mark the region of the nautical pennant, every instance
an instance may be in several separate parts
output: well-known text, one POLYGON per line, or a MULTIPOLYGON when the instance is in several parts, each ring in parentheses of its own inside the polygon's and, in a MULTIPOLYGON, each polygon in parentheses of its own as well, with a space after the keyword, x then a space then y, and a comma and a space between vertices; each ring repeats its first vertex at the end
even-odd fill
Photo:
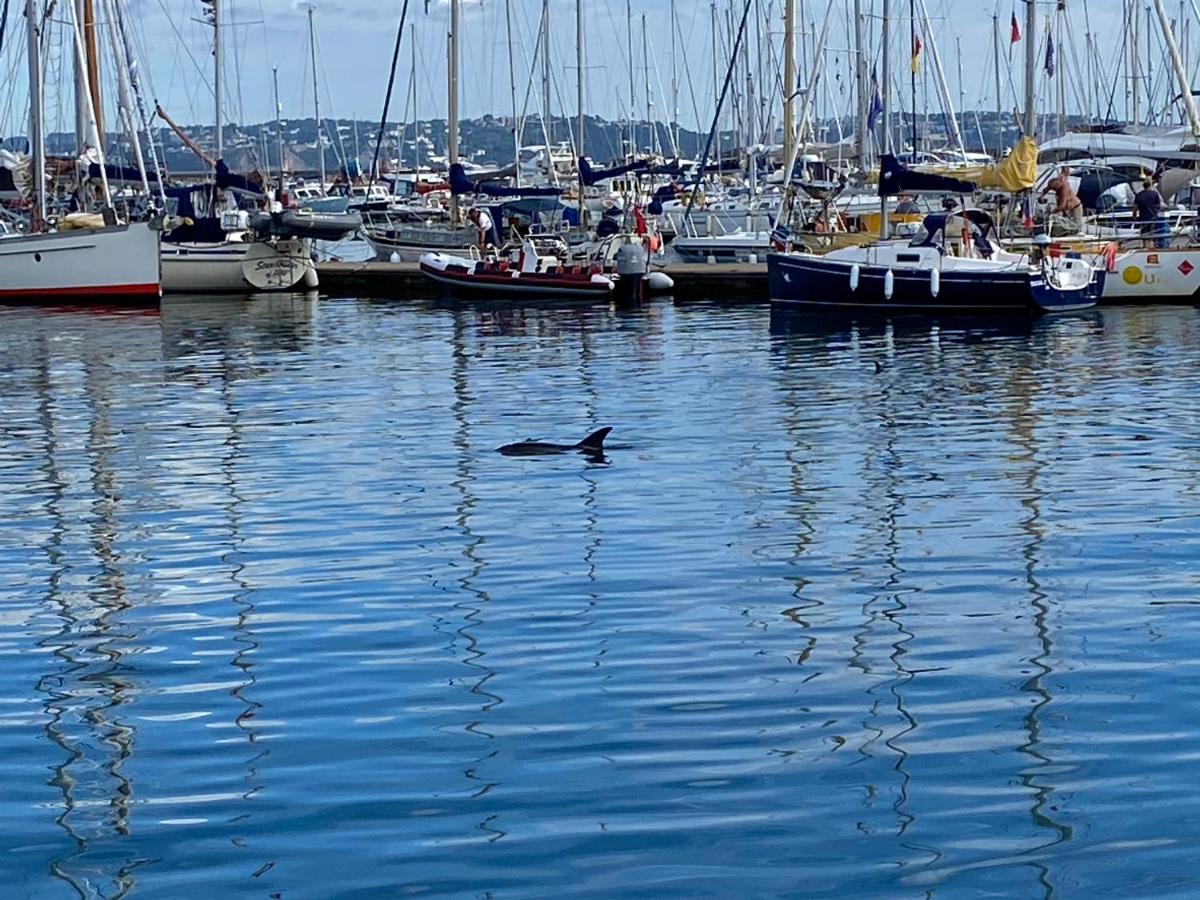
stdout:
POLYGON ((1047 75, 1052 76, 1055 74, 1055 48, 1052 35, 1048 34, 1044 64, 1044 69, 1047 75))
POLYGON ((920 56, 922 49, 922 44, 918 34, 914 31, 912 37, 912 54, 910 64, 911 72, 914 74, 918 73, 920 68, 920 56))
POLYGON ((1013 11, 1011 17, 1010 43, 1016 43, 1022 38, 1015 11, 1013 11))

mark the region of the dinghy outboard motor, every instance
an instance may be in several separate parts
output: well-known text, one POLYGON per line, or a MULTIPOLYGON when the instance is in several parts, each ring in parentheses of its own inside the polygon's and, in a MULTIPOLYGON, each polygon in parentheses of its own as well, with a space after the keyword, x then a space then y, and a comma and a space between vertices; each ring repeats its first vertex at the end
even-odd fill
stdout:
POLYGON ((618 277, 616 287, 616 300, 627 302, 643 299, 643 282, 648 266, 648 259, 644 247, 639 243, 628 243, 619 247, 615 255, 616 273, 618 277))

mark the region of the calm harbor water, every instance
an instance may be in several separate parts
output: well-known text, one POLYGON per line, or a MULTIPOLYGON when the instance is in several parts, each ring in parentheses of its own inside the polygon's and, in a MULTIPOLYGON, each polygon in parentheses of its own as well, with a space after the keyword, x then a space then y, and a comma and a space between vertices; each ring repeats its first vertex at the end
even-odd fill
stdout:
POLYGON ((1002 328, 774 321, 765 306, 653 303, 636 310, 277 298, 167 301, 160 314, 0 309, 0 872, 6 897, 719 896, 865 897, 1195 897, 1200 743, 1200 430, 1200 313, 1196 309, 1114 310, 1002 328), (615 426, 606 463, 572 456, 514 460, 493 449, 526 436, 568 442, 603 424, 615 426))

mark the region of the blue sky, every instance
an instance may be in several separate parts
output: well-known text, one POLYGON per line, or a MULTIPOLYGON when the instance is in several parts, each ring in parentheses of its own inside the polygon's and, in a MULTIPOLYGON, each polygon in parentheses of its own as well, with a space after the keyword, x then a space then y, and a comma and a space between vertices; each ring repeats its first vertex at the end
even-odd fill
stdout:
MULTIPOLYGON (((224 7, 227 22, 226 115, 254 122, 272 116, 271 67, 277 65, 284 118, 312 116, 313 100, 305 7, 290 0, 233 0, 224 7)), ((323 114, 371 119, 379 115, 400 3, 368 0, 315 1, 323 114)), ((132 0, 133 21, 152 92, 180 122, 211 121, 209 30, 194 20, 201 15, 199 0, 132 0)), ((991 15, 1000 15, 1006 52, 1009 13, 1024 17, 1020 2, 966 4, 952 0, 926 0, 952 94, 959 99, 957 47, 961 44, 966 105, 995 106, 991 54, 991 15)), ((503 0, 463 0, 462 116, 511 110, 503 0)), ((412 117, 409 74, 415 37, 417 50, 417 113, 423 118, 445 116, 445 38, 448 28, 448 0, 410 0, 410 29, 406 35, 391 118, 412 117)), ((622 117, 629 103, 625 0, 584 0, 588 35, 588 111, 610 118, 622 117)), ((714 98, 710 3, 677 0, 679 23, 680 121, 689 128, 708 124, 714 98)), ((1116 84, 1122 0, 1068 0, 1080 68, 1086 66, 1084 33, 1093 33, 1103 69, 1093 80, 1098 84, 1116 84)), ((642 69, 641 15, 647 16, 652 71, 650 77, 656 117, 670 104, 670 0, 631 0, 636 67, 642 69)), ((852 97, 849 24, 851 0, 836 0, 820 113, 850 108, 852 97)), ((573 115, 575 107, 575 0, 551 0, 555 106, 573 115)), ((518 93, 523 106, 542 0, 512 0, 518 93)), ((763 21, 752 15, 751 41, 780 53, 783 0, 755 0, 763 21)), ((892 0, 897 14, 894 77, 907 92, 908 1, 892 0)), ((825 0, 798 0, 808 32, 818 29, 825 0)), ((868 20, 873 59, 878 57, 880 0, 862 0, 864 8, 877 14, 868 20)), ((645 114, 645 77, 637 72, 637 114, 645 114)), ((1022 92, 1019 82, 1004 85, 1007 109, 1022 92)), ((1148 57, 1160 72, 1165 62, 1156 46, 1148 57)), ((1200 24, 1192 23, 1193 42, 1200 58, 1200 24)), ((1082 88, 1075 87, 1067 102, 1077 108, 1082 88)), ((540 87, 534 82, 529 108, 535 110, 540 87)), ((64 106, 52 97, 47 103, 52 116, 64 106)), ((731 38, 722 12, 720 40, 731 38)), ((1038 4, 1045 15, 1054 11, 1054 0, 1038 4)), ((1117 111, 1124 112, 1123 89, 1117 89, 1117 111)), ((1017 45, 1013 63, 1019 72, 1022 45, 1017 45)), ((1168 7, 1178 15, 1178 0, 1168 0, 1168 7)), ((12 45, 10 40, 5 62, 12 64, 12 45)), ((11 109, 2 124, 12 128, 11 109)), ((1065 47, 1059 57, 1070 66, 1065 47)), ((1159 78, 1160 95, 1168 85, 1159 78)))

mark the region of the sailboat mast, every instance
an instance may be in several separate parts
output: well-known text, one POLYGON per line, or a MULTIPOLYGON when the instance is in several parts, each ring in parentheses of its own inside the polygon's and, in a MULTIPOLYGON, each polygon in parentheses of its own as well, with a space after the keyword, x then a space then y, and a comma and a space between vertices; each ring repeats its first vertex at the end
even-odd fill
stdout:
POLYGON ((628 118, 628 154, 631 159, 637 156, 637 137, 635 124, 636 92, 634 70, 633 36, 632 31, 632 14, 630 0, 626 0, 625 10, 626 14, 626 40, 627 48, 629 97, 628 118))
POLYGON ((669 13, 671 32, 671 82, 672 102, 670 127, 672 136, 672 146, 673 154, 678 158, 681 154, 679 147, 679 128, 678 124, 679 114, 677 62, 676 36, 677 32, 677 19, 676 0, 671 0, 669 13))
POLYGON ((642 49, 645 83, 646 117, 649 134, 648 150, 652 154, 657 153, 658 136, 657 125, 653 119, 653 107, 650 74, 650 63, 648 53, 648 43, 646 15, 642 14, 641 20, 642 40, 642 49))
POLYGON ((543 130, 546 143, 547 155, 547 167, 552 177, 554 169, 551 157, 552 131, 551 116, 551 77, 549 15, 549 0, 543 0, 541 30, 543 47, 542 52, 543 130))
POLYGON ((1036 136, 1037 117, 1036 102, 1036 71, 1037 67, 1036 56, 1036 8, 1033 0, 1026 0, 1025 45, 1025 113, 1026 117, 1025 132, 1028 137, 1036 136))
POLYGON ((87 64, 83 34, 80 22, 76 16, 74 6, 68 3, 66 7, 71 13, 71 25, 76 53, 76 60, 80 69, 84 72, 86 103, 87 126, 91 133, 97 135, 97 142, 94 148, 97 161, 99 165, 105 209, 110 211, 112 204, 111 191, 106 169, 103 148, 98 138, 99 131, 90 87, 87 83, 86 70, 87 64))
MULTIPOLYGON (((412 40, 412 55, 410 81, 412 92, 412 101, 414 140, 414 169, 415 173, 414 184, 420 183, 420 139, 418 101, 416 76, 417 70, 417 40, 412 40)), ((400 164, 403 165, 403 149, 402 144, 396 148, 400 164)), ((401 140, 403 136, 403 128, 400 132, 401 140)))
MULTIPOLYGON (((718 49, 718 15, 716 1, 712 0, 710 7, 710 22, 711 48, 713 68, 713 81, 714 99, 719 91, 721 82, 718 49)), ((717 166, 718 174, 721 170, 722 150, 721 131, 718 123, 715 134, 717 166)), ((698 177, 703 178, 704 174, 702 170, 698 177)))
POLYGON ((99 58, 96 37, 96 22, 94 0, 82 0, 83 15, 80 20, 82 24, 88 81, 88 86, 96 128, 95 136, 99 147, 103 150, 104 140, 104 131, 102 121, 102 109, 100 89, 99 58))
POLYGON ((310 41, 310 51, 313 81, 314 99, 314 114, 316 122, 316 139, 319 152, 319 167, 320 189, 322 196, 325 192, 326 176, 325 153, 323 135, 323 125, 320 113, 319 98, 319 87, 314 24, 314 6, 310 4, 307 9, 310 41))
MULTIPOLYGON (((891 154, 891 137, 889 117, 890 83, 890 0, 882 0, 882 76, 880 84, 881 118, 883 125, 882 154, 891 154)), ((887 196, 881 196, 880 237, 887 238, 889 230, 887 196)))
MULTIPOLYGON (((459 60, 458 45, 460 21, 460 8, 461 0, 450 0, 450 31, 448 45, 448 158, 450 166, 456 165, 459 161, 458 132, 459 70, 459 60)), ((457 195, 451 191, 451 221, 456 226, 460 224, 460 211, 457 195)))
POLYGON ((1187 73, 1162 0, 1154 0, 1156 11, 1174 72, 1179 85, 1184 106, 1192 133, 1194 138, 1200 139, 1200 124, 1187 73))
MULTIPOLYGON (((785 0, 784 13, 784 39, 783 116, 782 155, 785 162, 791 159, 795 139, 794 130, 794 107, 796 80, 795 29, 796 21, 796 0, 785 0)), ((784 172, 785 185, 790 183, 791 172, 784 172)))
MULTIPOLYGON (((961 37, 955 36, 958 91, 959 98, 958 115, 961 116, 959 123, 960 134, 966 131, 967 125, 965 103, 965 89, 963 77, 961 37)), ((964 159, 965 161, 965 145, 963 145, 964 159)))
POLYGON ((1127 54, 1129 59, 1130 83, 1130 88, 1132 95, 1132 123, 1136 125, 1140 120, 1140 102, 1139 69, 1137 62, 1137 56, 1139 20, 1137 0, 1131 0, 1129 9, 1130 27, 1129 41, 1130 45, 1127 54))
POLYGON ((26 0, 25 9, 26 18, 28 73, 30 93, 30 148, 33 189, 33 205, 31 209, 31 232, 40 232, 44 228, 46 209, 45 174, 46 164, 42 115, 43 109, 43 100, 40 49, 40 26, 41 18, 37 0, 26 0))
POLYGON ((915 11, 915 0, 909 0, 910 24, 911 35, 910 42, 910 54, 913 54, 910 66, 911 112, 911 142, 912 160, 915 161, 918 148, 916 77, 917 73, 918 59, 915 55, 916 45, 918 38, 915 11))
MULTIPOLYGON (((577 81, 577 135, 576 148, 577 158, 582 158, 585 154, 584 133, 585 55, 584 37, 583 0, 576 0, 577 81)), ((585 226, 584 217, 585 208, 582 175, 580 170, 578 206, 580 227, 585 226)))
POLYGON ((284 187, 284 167, 283 140, 281 118, 281 106, 279 98, 278 73, 278 67, 274 65, 272 69, 273 79, 273 89, 275 109, 275 126, 277 138, 277 155, 279 175, 279 186, 281 192, 284 187))
POLYGON ((214 122, 215 132, 214 145, 215 149, 214 158, 219 161, 223 156, 222 85, 222 47, 220 13, 220 0, 211 0, 211 19, 214 32, 213 56, 214 64, 214 122))
MULTIPOLYGON (((87 120, 87 92, 85 86, 87 82, 85 66, 75 56, 74 73, 75 131, 76 135, 77 150, 82 151, 88 143, 87 120)), ((77 20, 83 20, 85 13, 84 5, 85 0, 70 0, 74 5, 74 12, 77 20)))
POLYGON ((869 111, 868 84, 866 64, 867 54, 863 31, 863 23, 860 0, 854 0, 853 13, 854 20, 853 25, 855 45, 856 132, 856 141, 858 149, 860 166, 865 170, 870 156, 868 126, 869 111))
POLYGON ((1003 153, 1004 145, 1004 131, 1002 122, 1003 110, 1000 56, 1000 44, 1001 36, 998 15, 993 15, 993 55, 996 101, 995 116, 996 114, 995 125, 997 133, 997 143, 996 156, 998 160, 1003 153))
POLYGON ((521 183, 520 161, 521 131, 518 122, 518 116, 517 95, 515 81, 514 54, 511 8, 511 0, 505 0, 505 13, 511 98, 515 177, 515 184, 519 187, 521 183))

